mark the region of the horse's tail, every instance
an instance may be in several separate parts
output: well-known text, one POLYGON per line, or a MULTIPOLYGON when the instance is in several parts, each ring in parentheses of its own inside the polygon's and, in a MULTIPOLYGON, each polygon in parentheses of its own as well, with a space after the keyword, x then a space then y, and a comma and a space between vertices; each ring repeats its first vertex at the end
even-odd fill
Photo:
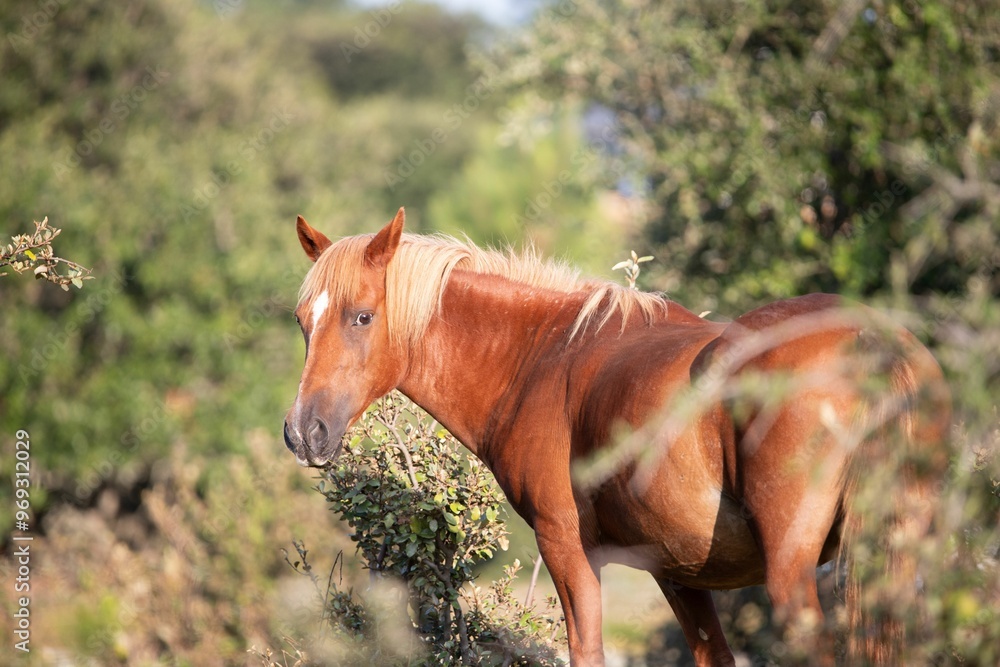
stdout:
POLYGON ((849 469, 845 498, 845 521, 840 553, 847 566, 845 597, 848 626, 848 664, 897 665, 905 632, 904 620, 913 618, 919 582, 915 547, 929 530, 937 493, 948 462, 946 440, 951 418, 951 398, 940 367, 928 350, 908 332, 897 328, 888 336, 865 332, 859 337, 868 377, 874 378, 878 388, 868 391, 856 424, 863 438, 849 469))

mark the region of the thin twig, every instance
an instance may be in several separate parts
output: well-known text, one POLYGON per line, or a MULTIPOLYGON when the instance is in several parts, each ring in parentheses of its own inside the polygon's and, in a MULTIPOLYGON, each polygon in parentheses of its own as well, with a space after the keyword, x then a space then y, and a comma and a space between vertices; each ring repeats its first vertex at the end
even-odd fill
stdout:
POLYGON ((415 470, 409 450, 404 443, 395 426, 395 416, 391 424, 384 420, 380 415, 376 415, 376 419, 384 426, 385 426, 394 437, 396 441, 395 445, 403 454, 412 488, 419 488, 415 470))
POLYGON ((533 600, 533 596, 540 570, 543 560, 540 554, 533 560, 534 566, 532 575, 527 592, 524 605, 526 607, 530 607, 533 600))
POLYGON ((380 547, 378 556, 375 557, 374 566, 369 568, 370 573, 369 578, 370 582, 373 584, 377 581, 376 572, 384 572, 384 560, 387 553, 388 546, 384 541, 380 547))
POLYGON ((840 5, 839 9, 815 41, 808 61, 817 65, 825 65, 830 60, 850 31, 852 25, 862 10, 865 4, 863 0, 847 0, 840 5))
POLYGON ((472 659, 467 624, 457 599, 455 602, 458 629, 460 640, 460 651, 462 658, 463 664, 471 665, 472 659))
POLYGON ((341 570, 339 583, 342 584, 343 580, 343 550, 340 550, 335 558, 334 563, 332 564, 328 578, 328 582, 326 590, 326 594, 322 602, 322 609, 320 634, 321 639, 325 636, 327 625, 322 622, 328 619, 327 602, 330 598, 330 591, 332 587, 332 578, 339 562, 341 570))

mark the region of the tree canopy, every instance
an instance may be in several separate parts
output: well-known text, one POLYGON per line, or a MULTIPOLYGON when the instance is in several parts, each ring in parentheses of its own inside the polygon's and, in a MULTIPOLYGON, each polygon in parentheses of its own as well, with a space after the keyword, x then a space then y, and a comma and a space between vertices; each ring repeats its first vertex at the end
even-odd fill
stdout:
POLYGON ((995 267, 1000 199, 1000 62, 1000 21, 991 2, 930 3, 896 2, 635 2, 585 0, 554 6, 505 52, 506 84, 517 90, 539 91, 550 100, 597 102, 614 112, 619 133, 616 139, 643 178, 650 207, 641 232, 659 259, 660 272, 649 284, 710 307, 725 309, 820 289, 862 295, 899 288, 914 294, 965 292, 968 281, 992 265, 991 290, 996 295, 995 267))

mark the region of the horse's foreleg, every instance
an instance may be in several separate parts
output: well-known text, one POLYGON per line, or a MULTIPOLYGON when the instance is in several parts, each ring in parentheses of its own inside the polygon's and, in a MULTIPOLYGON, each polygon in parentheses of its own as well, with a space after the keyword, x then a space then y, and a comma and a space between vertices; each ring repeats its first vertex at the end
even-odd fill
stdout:
POLYGON ((583 546, 578 528, 558 522, 535 521, 536 537, 541 555, 550 573, 562 606, 566 623, 571 663, 572 667, 604 667, 602 635, 602 605, 599 571, 589 560, 583 546))
POLYGON ((694 655, 695 663, 700 667, 731 667, 735 665, 734 657, 722 630, 710 591, 688 588, 665 578, 655 578, 680 625, 688 645, 694 655))

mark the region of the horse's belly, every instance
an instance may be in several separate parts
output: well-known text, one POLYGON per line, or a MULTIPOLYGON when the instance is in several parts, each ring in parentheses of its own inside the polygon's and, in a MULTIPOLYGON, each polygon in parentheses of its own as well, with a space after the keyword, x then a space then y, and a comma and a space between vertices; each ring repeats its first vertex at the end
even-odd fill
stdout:
POLYGON ((663 488, 654 481, 645 493, 638 493, 626 477, 603 488, 595 503, 601 534, 604 560, 647 570, 659 577, 666 577, 682 584, 700 588, 729 589, 762 583, 764 579, 763 562, 741 506, 713 486, 686 485, 679 482, 671 488, 663 488))

